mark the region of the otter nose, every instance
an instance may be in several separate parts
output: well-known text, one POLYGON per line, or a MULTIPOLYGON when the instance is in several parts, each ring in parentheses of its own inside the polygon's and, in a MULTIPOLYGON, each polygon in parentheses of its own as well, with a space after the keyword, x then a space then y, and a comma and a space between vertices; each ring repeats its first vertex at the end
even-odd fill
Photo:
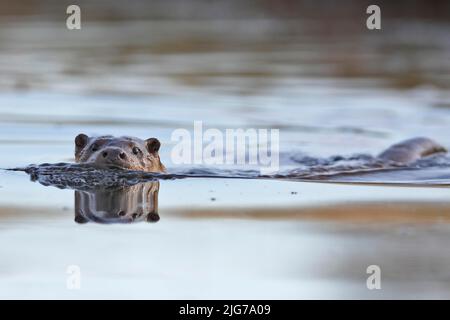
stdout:
POLYGON ((127 158, 126 153, 121 150, 122 149, 115 148, 111 148, 102 152, 102 157, 106 159, 113 160, 121 159, 124 160, 127 158))

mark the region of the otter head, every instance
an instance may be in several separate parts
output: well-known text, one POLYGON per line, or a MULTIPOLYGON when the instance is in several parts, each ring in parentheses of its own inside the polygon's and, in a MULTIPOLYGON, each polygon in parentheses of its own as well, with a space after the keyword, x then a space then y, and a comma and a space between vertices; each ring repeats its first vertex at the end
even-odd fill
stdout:
POLYGON ((154 172, 161 172, 165 171, 165 167, 161 163, 158 152, 160 147, 160 143, 158 139, 154 138, 150 138, 146 140, 142 140, 138 138, 125 136, 121 137, 106 136, 94 137, 89 137, 84 134, 79 134, 75 139, 75 159, 77 163, 90 163, 99 167, 119 167, 124 169, 154 172))

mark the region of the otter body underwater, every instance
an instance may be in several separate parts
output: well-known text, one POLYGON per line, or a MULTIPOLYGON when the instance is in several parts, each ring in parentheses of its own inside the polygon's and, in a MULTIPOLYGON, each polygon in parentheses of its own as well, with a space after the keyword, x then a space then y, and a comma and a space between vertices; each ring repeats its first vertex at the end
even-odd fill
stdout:
MULTIPOLYGON (((125 136, 123 137, 103 136, 97 137, 89 137, 84 134, 79 134, 75 139, 75 159, 77 163, 86 163, 91 164, 97 167, 118 167, 124 169, 151 172, 167 172, 163 164, 162 164, 158 153, 161 145, 158 139, 152 138, 144 140, 134 137, 125 136)), ((378 155, 376 158, 386 162, 393 162, 401 164, 409 164, 422 158, 441 153, 446 153, 447 149, 429 138, 421 137, 417 137, 397 143, 393 145, 378 155)))
MULTIPOLYGON (((215 168, 200 168, 174 169, 167 172, 165 167, 160 160, 159 151, 161 144, 155 137, 144 140, 135 137, 125 136, 121 137, 107 136, 90 137, 84 134, 79 134, 75 139, 75 164, 65 163, 30 165, 24 168, 8 169, 16 171, 23 171, 29 174, 32 181, 39 181, 42 185, 81 190, 92 190, 98 188, 110 188, 120 186, 129 186, 138 183, 159 180, 193 178, 227 178, 250 179, 273 179, 307 181, 339 181, 340 177, 351 175, 361 178, 363 182, 371 180, 366 174, 386 171, 401 173, 401 169, 417 169, 439 167, 437 174, 427 178, 427 170, 422 170, 425 176, 419 175, 421 180, 433 179, 439 185, 447 185, 449 180, 448 175, 445 168, 450 168, 450 159, 443 155, 448 151, 443 146, 428 138, 419 137, 403 141, 393 145, 376 156, 364 155, 359 155, 347 157, 339 156, 324 159, 307 157, 298 159, 291 158, 298 164, 297 168, 270 175, 261 175, 257 170, 226 170, 215 168)), ((392 180, 390 175, 377 176, 377 182, 384 182, 388 183, 392 180)), ((403 175, 401 180, 410 181, 409 171, 403 175)))

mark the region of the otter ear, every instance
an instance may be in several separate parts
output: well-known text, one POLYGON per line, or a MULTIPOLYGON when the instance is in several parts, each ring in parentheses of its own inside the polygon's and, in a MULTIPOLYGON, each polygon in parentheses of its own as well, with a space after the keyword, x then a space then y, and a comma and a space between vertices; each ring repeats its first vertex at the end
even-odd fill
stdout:
POLYGON ((82 134, 78 134, 75 139, 75 144, 77 148, 84 148, 87 144, 89 139, 87 135, 80 133, 82 134))
POLYGON ((161 144, 159 140, 155 138, 150 138, 146 140, 146 144, 147 150, 151 153, 156 153, 159 151, 161 144))
POLYGON ((87 135, 83 134, 78 134, 75 139, 75 155, 77 158, 80 152, 87 144, 89 140, 89 138, 87 135))

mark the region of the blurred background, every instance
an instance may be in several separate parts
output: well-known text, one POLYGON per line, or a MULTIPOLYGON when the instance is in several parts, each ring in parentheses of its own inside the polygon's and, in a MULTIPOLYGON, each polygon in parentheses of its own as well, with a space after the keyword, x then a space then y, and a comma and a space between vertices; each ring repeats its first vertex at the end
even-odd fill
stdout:
POLYGON ((178 127, 191 128, 194 120, 203 120, 208 127, 260 127, 281 129, 282 148, 296 149, 316 155, 358 152, 375 152, 392 142, 415 135, 427 135, 449 144, 450 139, 444 132, 450 122, 449 104, 450 72, 450 5, 448 1, 377 1, 381 9, 382 30, 367 30, 366 25, 368 1, 307 1, 282 0, 220 1, 161 1, 80 1, 82 30, 67 30, 66 25, 66 8, 72 1, 1 1, 0 5, 0 145, 14 149, 18 143, 30 149, 25 159, 18 149, 1 160, 0 167, 43 161, 57 161, 72 152, 72 139, 79 131, 91 134, 133 134, 144 137, 157 135, 169 149, 171 131, 178 127))

